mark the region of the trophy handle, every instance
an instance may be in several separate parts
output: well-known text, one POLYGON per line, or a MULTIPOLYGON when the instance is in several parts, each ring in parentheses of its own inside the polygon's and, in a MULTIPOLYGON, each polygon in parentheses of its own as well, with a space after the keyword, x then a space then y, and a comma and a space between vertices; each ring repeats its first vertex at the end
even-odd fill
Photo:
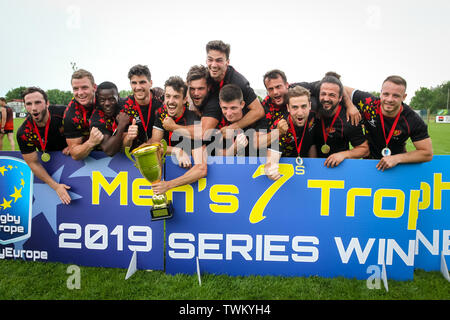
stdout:
POLYGON ((166 143, 165 139, 161 139, 160 143, 163 149, 163 154, 162 156, 164 157, 166 153, 167 149, 167 141, 166 143))
POLYGON ((134 164, 135 166, 136 164, 136 163, 134 159, 133 159, 131 154, 130 153, 130 147, 126 146, 128 147, 125 147, 125 154, 134 164))

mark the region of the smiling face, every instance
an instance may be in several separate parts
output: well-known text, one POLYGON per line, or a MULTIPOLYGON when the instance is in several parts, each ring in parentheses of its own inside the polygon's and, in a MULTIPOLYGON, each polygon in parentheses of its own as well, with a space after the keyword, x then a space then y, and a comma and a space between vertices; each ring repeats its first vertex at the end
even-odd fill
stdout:
POLYGON ((302 96, 291 97, 287 105, 287 109, 293 122, 295 126, 300 127, 305 125, 309 115, 311 108, 311 104, 308 97, 306 95, 302 96))
POLYGON ((25 107, 27 111, 31 116, 35 123, 40 127, 44 126, 46 124, 48 117, 48 111, 49 101, 46 102, 44 96, 39 92, 34 92, 27 94, 24 98, 25 107))
POLYGON ((334 114, 337 106, 338 106, 342 99, 342 96, 340 96, 340 89, 338 85, 334 83, 328 83, 326 82, 321 85, 320 89, 319 98, 320 103, 319 110, 321 114, 328 117, 334 114))
POLYGON ((395 116, 399 111, 402 105, 402 103, 406 97, 406 89, 404 86, 396 84, 389 81, 385 81, 382 86, 380 98, 380 103, 381 109, 384 115, 391 117, 395 116))
POLYGON ((267 93, 274 103, 275 105, 280 106, 284 105, 286 102, 286 96, 288 92, 288 83, 284 81, 282 77, 278 75, 278 77, 274 79, 267 78, 263 81, 266 87, 267 93))
POLYGON ((82 77, 84 78, 76 79, 72 79, 72 83, 71 81, 73 92, 74 97, 81 105, 85 106, 88 106, 94 103, 95 92, 97 87, 96 85, 92 83, 90 79, 87 77, 82 77))
POLYGON ((187 99, 186 97, 183 97, 183 92, 179 92, 174 89, 174 88, 170 86, 166 86, 165 90, 164 101, 165 104, 167 108, 168 114, 169 116, 173 118, 177 118, 182 115, 183 109, 187 99))
POLYGON ((238 99, 236 99, 228 102, 222 101, 224 100, 219 100, 220 107, 225 118, 231 123, 233 123, 242 119, 243 115, 243 108, 245 105, 245 101, 241 101, 238 99))
POLYGON ((108 118, 111 118, 115 116, 117 108, 118 100, 118 94, 116 90, 114 89, 99 89, 97 95, 98 93, 98 103, 105 114, 108 118))
POLYGON ((141 105, 145 105, 149 104, 150 100, 150 90, 152 86, 152 81, 148 79, 145 75, 133 75, 130 79, 130 83, 133 94, 137 102, 141 105))
POLYGON ((229 59, 227 59, 226 54, 220 51, 216 50, 209 50, 207 54, 207 60, 206 62, 209 73, 212 79, 216 81, 217 82, 219 82, 224 79, 229 63, 229 59))
POLYGON ((189 83, 189 94, 194 106, 198 107, 202 105, 208 94, 208 86, 206 78, 202 78, 195 80, 191 80, 189 83))

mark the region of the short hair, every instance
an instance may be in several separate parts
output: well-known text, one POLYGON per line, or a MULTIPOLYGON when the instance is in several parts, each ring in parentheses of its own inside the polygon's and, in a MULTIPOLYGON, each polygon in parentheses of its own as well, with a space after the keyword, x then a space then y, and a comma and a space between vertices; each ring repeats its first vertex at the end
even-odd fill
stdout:
POLYGON ((278 69, 274 69, 269 71, 264 74, 263 78, 264 86, 265 84, 266 79, 276 79, 280 76, 285 83, 287 82, 287 78, 284 72, 278 69))
POLYGON ((6 104, 6 99, 4 97, 0 97, 0 101, 4 101, 6 104))
POLYGON ((230 53, 230 46, 229 44, 225 44, 223 41, 219 40, 211 40, 213 41, 209 41, 206 46, 206 53, 207 53, 211 50, 216 50, 221 52, 225 54, 228 61, 230 53))
POLYGON ((78 69, 73 73, 71 78, 71 82, 75 79, 77 79, 88 78, 93 86, 94 84, 95 86, 95 81, 93 76, 92 73, 84 69, 78 69))
MULTIPOLYGON (((327 75, 319 82, 318 86, 319 92, 322 85, 322 84, 326 83, 330 83, 338 85, 339 89, 339 95, 340 97, 343 96, 344 90, 344 88, 340 80, 336 77, 332 75, 327 75)), ((328 72, 327 74, 329 74, 328 72)))
POLYGON ((234 84, 228 84, 224 86, 223 86, 219 93, 219 99, 220 101, 229 102, 236 100, 243 101, 243 95, 242 91, 240 87, 234 84))
POLYGON ((164 86, 165 88, 169 86, 173 88, 174 90, 178 92, 182 92, 183 96, 183 98, 185 98, 187 93, 187 86, 186 84, 181 77, 177 76, 172 76, 165 82, 164 86))
POLYGON ((113 89, 119 92, 118 88, 117 87, 114 83, 108 81, 104 81, 106 82, 103 82, 97 86, 97 93, 100 90, 104 90, 113 89))
POLYGON ((25 100, 25 96, 32 93, 37 92, 39 92, 43 97, 46 103, 48 102, 48 97, 46 92, 42 89, 38 87, 32 86, 33 87, 29 87, 22 91, 21 96, 23 100, 25 100))
POLYGON ((392 75, 390 76, 389 76, 383 81, 383 85, 386 82, 391 82, 395 84, 400 85, 405 87, 406 90, 407 86, 407 83, 405 79, 400 76, 396 75, 392 75))
POLYGON ((139 64, 130 68, 129 72, 128 73, 128 77, 131 81, 132 76, 145 76, 150 82, 151 80, 151 73, 147 65, 143 65, 139 64))
POLYGON ((307 96, 309 102, 310 100, 311 95, 309 90, 301 86, 295 86, 293 87, 288 89, 287 97, 288 102, 290 98, 296 97, 307 96))
POLYGON ((206 79, 209 84, 210 80, 209 73, 207 68, 208 67, 206 67, 202 65, 193 65, 189 70, 186 77, 186 82, 189 83, 194 80, 198 80, 204 78, 206 79))

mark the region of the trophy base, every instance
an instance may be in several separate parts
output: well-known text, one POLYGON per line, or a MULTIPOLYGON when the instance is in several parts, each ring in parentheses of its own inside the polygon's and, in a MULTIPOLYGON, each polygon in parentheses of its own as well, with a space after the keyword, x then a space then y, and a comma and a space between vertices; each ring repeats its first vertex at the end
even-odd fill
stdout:
POLYGON ((173 208, 171 200, 170 202, 169 200, 168 204, 161 207, 152 207, 150 211, 151 215, 151 220, 154 221, 172 218, 173 214, 173 208))

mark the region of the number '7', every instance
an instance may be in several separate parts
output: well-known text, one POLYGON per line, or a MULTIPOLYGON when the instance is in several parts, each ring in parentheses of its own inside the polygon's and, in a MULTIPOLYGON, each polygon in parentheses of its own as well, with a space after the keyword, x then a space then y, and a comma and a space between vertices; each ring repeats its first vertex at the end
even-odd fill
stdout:
MULTIPOLYGON (((265 219, 263 212, 268 203, 279 188, 288 180, 294 175, 294 167, 290 164, 279 164, 279 171, 282 176, 271 185, 262 195, 255 204, 252 209, 249 219, 250 223, 257 223, 265 219)), ((264 174, 264 166, 262 163, 256 170, 253 174, 252 178, 256 178, 264 174)))

